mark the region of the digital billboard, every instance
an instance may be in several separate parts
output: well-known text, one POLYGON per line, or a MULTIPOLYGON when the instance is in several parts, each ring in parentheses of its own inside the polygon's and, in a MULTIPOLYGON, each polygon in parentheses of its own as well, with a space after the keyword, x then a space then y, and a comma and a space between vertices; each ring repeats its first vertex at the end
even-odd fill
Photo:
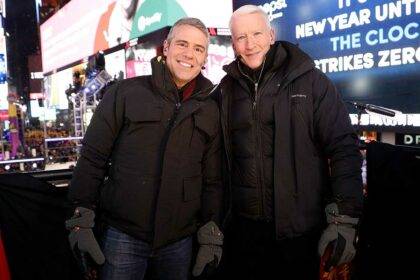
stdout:
POLYGON ((125 53, 124 49, 105 55, 105 69, 107 72, 112 78, 113 79, 117 80, 121 80, 125 78, 126 76, 125 53))
MULTIPOLYGON (((9 91, 9 89, 7 79, 7 75, 8 71, 7 66, 7 56, 6 39, 3 33, 4 29, 0 28, 0 110, 7 110, 9 102, 8 102, 7 98, 9 91)), ((0 19, 1 21, 1 17, 0 15, 0 19)))
POLYGON ((165 27, 173 25, 179 18, 187 16, 200 18, 209 27, 227 27, 232 10, 232 2, 224 0, 201 1, 191 0, 92 0, 88 1, 82 0, 72 0, 41 26, 41 43, 43 66, 43 72, 47 73, 89 56, 101 50, 106 50, 115 46, 165 27))
POLYGON ((7 83, 3 83, 2 85, 0 82, 0 110, 6 110, 8 109, 8 105, 9 103, 7 98, 9 89, 7 83))
POLYGON ((32 118, 38 118, 42 116, 43 116, 44 112, 44 107, 40 107, 39 104, 38 100, 30 100, 30 114, 32 118))
POLYGON ((221 79, 226 75, 222 67, 227 64, 233 61, 235 58, 231 42, 230 36, 211 36, 208 51, 207 64, 206 62, 205 68, 202 72, 204 76, 205 76, 215 84, 219 83, 221 79))
POLYGON ((47 105, 49 109, 51 108, 63 110, 64 109, 68 109, 68 100, 65 92, 73 83, 73 72, 71 68, 58 72, 44 78, 44 86, 47 105))
POLYGON ((151 59, 157 55, 156 48, 153 44, 147 43, 144 43, 136 45, 127 48, 126 53, 126 68, 127 78, 139 76, 151 75, 152 71, 151 66, 151 62, 150 64, 151 59))
POLYGON ((313 58, 316 66, 328 75, 338 88, 344 100, 361 102, 378 105, 401 111, 405 113, 420 113, 420 4, 419 0, 301 0, 258 0, 254 1, 234 0, 234 10, 245 4, 252 4, 259 5, 268 13, 275 31, 277 40, 286 40, 297 44, 313 58))
POLYGON ((7 63, 5 56, 5 54, 1 53, 0 54, 0 84, 2 84, 6 83, 7 79, 7 67, 6 63, 7 63))

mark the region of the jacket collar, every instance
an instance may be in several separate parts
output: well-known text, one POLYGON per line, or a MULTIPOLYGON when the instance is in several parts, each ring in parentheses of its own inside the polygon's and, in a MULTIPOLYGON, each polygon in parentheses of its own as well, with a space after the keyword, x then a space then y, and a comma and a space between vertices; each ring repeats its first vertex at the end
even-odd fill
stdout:
MULTIPOLYGON (((315 67, 312 59, 295 45, 291 43, 284 41, 279 41, 272 45, 267 55, 266 61, 266 65, 269 65, 267 70, 262 69, 265 73, 277 71, 281 68, 284 73, 285 80, 289 82, 295 79, 301 75, 315 67), (270 55, 270 53, 274 53, 274 55, 270 55)), ((242 62, 241 63, 238 57, 236 60, 229 64, 224 66, 223 68, 228 75, 237 80, 243 80, 244 78, 240 71, 239 66, 242 62)))

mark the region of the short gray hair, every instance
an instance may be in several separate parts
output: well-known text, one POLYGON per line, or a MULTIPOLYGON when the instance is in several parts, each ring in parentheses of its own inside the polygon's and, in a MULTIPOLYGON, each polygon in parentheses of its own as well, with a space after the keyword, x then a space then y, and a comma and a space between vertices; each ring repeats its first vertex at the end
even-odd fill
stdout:
POLYGON ((260 14, 264 19, 266 23, 268 28, 271 28, 271 26, 269 18, 267 14, 261 7, 254 5, 246 5, 242 6, 233 12, 229 22, 229 28, 232 34, 232 22, 234 18, 241 15, 256 14, 260 14))
POLYGON ((206 36, 207 40, 207 47, 208 47, 210 40, 210 36, 208 31, 206 27, 202 21, 200 19, 191 17, 186 17, 178 20, 171 28, 168 34, 166 39, 169 44, 173 38, 173 34, 176 27, 183 25, 186 25, 194 27, 198 29, 206 36))

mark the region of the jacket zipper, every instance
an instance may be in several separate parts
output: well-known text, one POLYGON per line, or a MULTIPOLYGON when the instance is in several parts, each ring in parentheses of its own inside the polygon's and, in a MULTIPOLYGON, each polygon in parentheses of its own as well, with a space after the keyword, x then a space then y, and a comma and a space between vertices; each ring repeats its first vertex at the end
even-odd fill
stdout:
MULTIPOLYGON (((162 140, 161 149, 161 157, 160 155, 161 160, 160 181, 157 192, 156 201, 156 206, 154 210, 153 219, 153 228, 155 228, 156 224, 156 219, 157 205, 160 192, 160 190, 162 183, 163 171, 164 169, 165 155, 168 142, 172 129, 174 126, 176 121, 175 121, 180 111, 181 105, 179 98, 177 98, 177 103, 175 104, 175 108, 173 113, 169 121, 168 127, 166 128, 164 136, 162 140)), ((156 233, 154 229, 153 243, 152 246, 154 249, 155 239, 155 235, 156 233)))
MULTIPOLYGON (((176 102, 174 112, 170 119, 169 118, 169 123, 167 129, 166 129, 164 138, 162 144, 162 153, 163 153, 161 158, 162 162, 162 167, 161 176, 163 172, 164 153, 165 154, 167 143, 169 139, 172 130, 176 123, 176 118, 177 118, 181 108, 183 101, 182 102, 176 94, 176 102)), ((210 87, 195 93, 188 98, 191 99, 208 90, 212 88, 209 93, 210 95, 216 88, 216 86, 211 86, 213 87, 210 87)))
MULTIPOLYGON (((231 157, 229 156, 231 153, 231 149, 229 141, 228 142, 229 136, 227 135, 228 131, 228 124, 224 129, 223 127, 225 123, 228 123, 228 112, 224 112, 223 103, 223 91, 221 87, 220 92, 220 104, 221 104, 220 108, 221 112, 220 111, 221 119, 221 124, 222 128, 223 140, 225 147, 224 151, 225 151, 226 160, 227 160, 229 174, 231 170, 231 157), (226 117, 226 120, 222 119, 226 117)), ((228 107, 229 109, 229 104, 228 107)))
MULTIPOLYGON (((258 110, 259 103, 258 87, 258 83, 254 83, 255 92, 254 109, 256 118, 253 119, 256 120, 256 130, 257 135, 256 136, 257 144, 260 149, 258 154, 259 158, 257 168, 259 168, 259 179, 261 186, 260 190, 261 198, 262 215, 265 220, 269 221, 273 217, 268 217, 264 210, 265 205, 264 200, 265 202, 264 195, 265 191, 264 178, 264 169, 263 164, 264 160, 263 157, 261 133, 260 120, 260 116, 258 110)), ((260 90, 260 94, 261 96, 265 88, 269 82, 275 74, 275 72, 270 72, 272 73, 267 73, 268 77, 263 84, 262 88, 260 90)), ((274 192, 272 195, 274 196, 274 192)), ((274 214, 274 208, 273 211, 274 214)), ((273 175, 274 177, 274 172, 273 175)))
POLYGON ((166 128, 165 133, 162 140, 161 153, 162 151, 161 162, 161 168, 160 175, 162 178, 163 171, 166 148, 167 144, 168 146, 169 137, 171 133, 171 131, 175 124, 175 121, 178 116, 179 112, 181 108, 181 103, 178 99, 176 105, 175 103, 175 108, 173 113, 169 121, 168 127, 166 128))
MULTIPOLYGON (((171 132, 174 127, 176 123, 176 120, 180 112, 182 105, 182 101, 178 98, 180 97, 176 96, 176 101, 174 111, 169 121, 168 127, 166 128, 164 137, 162 141, 161 148, 161 165, 160 178, 162 178, 164 168, 165 156, 167 146, 171 132)), ((207 88, 207 89, 202 90, 192 95, 191 95, 190 99, 200 94, 205 91, 206 91, 211 88, 207 88)), ((157 208, 156 206, 155 210, 153 222, 153 226, 155 227, 156 212, 157 208)), ((159 197, 160 189, 162 182, 161 180, 157 192, 157 198, 159 197)), ((210 94, 214 91, 216 87, 212 87, 214 88, 208 93, 210 94)), ((154 246, 154 240, 152 246, 153 248, 154 246)), ((153 239, 155 238, 154 236, 153 239)))
MULTIPOLYGON (((255 82, 247 75, 241 70, 240 66, 238 67, 242 74, 246 77, 252 82, 254 83, 254 98, 252 106, 252 115, 255 122, 255 136, 256 144, 255 146, 256 150, 255 154, 256 158, 257 180, 259 185, 258 189, 259 189, 260 198, 259 209, 260 214, 264 219, 268 219, 271 217, 266 217, 265 208, 265 196, 264 198, 265 189, 263 175, 264 177, 263 159, 262 148, 262 144, 260 122, 258 107, 259 107, 259 96, 258 91, 259 83, 261 79, 262 72, 264 71, 265 59, 264 60, 263 65, 257 82, 255 82)), ((271 78, 275 74, 271 74, 267 81, 264 85, 266 85, 271 78)))
POLYGON ((256 167, 258 171, 257 175, 257 179, 260 185, 260 195, 261 199, 260 208, 260 212, 264 219, 269 220, 271 218, 266 216, 265 209, 265 192, 264 177, 263 158, 261 133, 260 120, 260 115, 258 110, 259 104, 259 97, 262 93, 265 87, 274 75, 273 72, 266 81, 260 91, 259 95, 258 92, 259 82, 254 83, 255 98, 253 104, 253 118, 255 122, 256 129, 255 133, 256 143, 256 149, 260 152, 256 153, 258 157, 256 161, 256 167))
POLYGON ((252 112, 253 119, 256 120, 257 118, 257 110, 258 94, 257 96, 258 88, 258 82, 254 83, 254 90, 255 96, 253 101, 252 112))
POLYGON ((257 175, 257 179, 259 184, 260 200, 260 212, 261 216, 265 218, 265 214, 264 212, 265 206, 264 199, 265 201, 264 192, 265 188, 264 184, 263 177, 264 172, 262 162, 263 162, 261 138, 260 127, 260 122, 258 108, 258 82, 254 83, 255 96, 253 104, 253 116, 255 123, 255 133, 256 147, 256 151, 255 155, 257 156, 256 161, 257 175))

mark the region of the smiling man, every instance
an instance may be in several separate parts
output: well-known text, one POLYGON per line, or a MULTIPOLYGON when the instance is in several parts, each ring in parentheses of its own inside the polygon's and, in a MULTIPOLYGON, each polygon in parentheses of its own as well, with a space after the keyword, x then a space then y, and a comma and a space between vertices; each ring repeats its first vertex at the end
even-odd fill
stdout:
POLYGON ((213 88, 211 82, 202 76, 201 70, 206 61, 209 38, 206 28, 200 20, 193 18, 184 18, 174 24, 164 44, 164 56, 152 59, 152 75, 124 80, 111 87, 105 94, 94 115, 83 142, 81 157, 75 169, 69 192, 69 198, 75 211, 73 217, 66 222, 70 232, 70 243, 78 256, 81 252, 90 255, 97 264, 105 263, 101 272, 101 279, 143 279, 147 268, 151 268, 155 279, 185 280, 189 277, 192 254, 192 235, 197 232, 200 246, 193 274, 200 275, 209 263, 215 267, 220 259, 223 236, 218 227, 222 197, 221 170, 221 135, 218 106, 209 96, 213 88), (100 209, 101 215, 100 219, 105 225, 101 251, 92 233, 96 209, 100 209))
POLYGON ((169 34, 167 39, 164 43, 164 54, 166 57, 166 64, 172 75, 172 79, 178 88, 182 88, 189 82, 195 79, 199 74, 206 61, 207 54, 208 38, 203 37, 203 30, 187 25, 180 25, 169 34))
POLYGON ((231 180, 230 200, 231 221, 226 230, 226 267, 233 273, 226 279, 319 279, 319 253, 323 254, 328 243, 334 245, 332 266, 350 261, 354 255, 355 226, 361 213, 362 197, 361 162, 357 136, 351 126, 348 113, 335 87, 323 73, 314 67, 312 59, 295 45, 284 41, 276 42, 267 14, 257 6, 245 5, 236 10, 232 15, 230 25, 233 47, 238 59, 224 67, 227 74, 220 83, 220 88, 215 97, 220 103, 223 134, 231 180))

